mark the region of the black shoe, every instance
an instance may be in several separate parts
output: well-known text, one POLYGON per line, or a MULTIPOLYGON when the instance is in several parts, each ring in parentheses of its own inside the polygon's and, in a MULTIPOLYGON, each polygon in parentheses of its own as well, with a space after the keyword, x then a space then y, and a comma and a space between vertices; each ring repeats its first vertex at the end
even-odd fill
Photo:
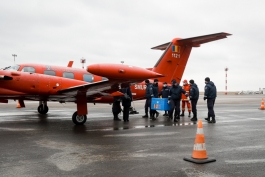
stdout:
POLYGON ((149 118, 153 120, 154 118, 154 116, 149 116, 151 117, 149 118))
POLYGON ((166 114, 163 114, 163 116, 166 116, 166 114))
POLYGON ((191 117, 190 112, 189 113, 188 117, 191 117))
POLYGON ((156 114, 156 119, 159 115, 159 112, 154 113, 156 114))
POLYGON ((210 121, 210 118, 205 118, 206 121, 210 121))
POLYGON ((156 120, 155 116, 154 118, 153 116, 152 120, 156 120))
POLYGON ((144 116, 141 117, 143 118, 148 118, 148 115, 144 115, 144 116))
POLYGON ((179 116, 184 116, 184 113, 183 113, 179 116))
POLYGON ((212 120, 208 121, 208 123, 216 123, 216 121, 215 120, 212 120))
POLYGON ((117 118, 115 119, 113 120, 115 121, 121 121, 121 119, 117 118))
POLYGON ((193 118, 189 120, 193 121, 197 121, 197 118, 193 117, 193 118))
POLYGON ((178 122, 178 119, 174 119, 174 122, 178 122))

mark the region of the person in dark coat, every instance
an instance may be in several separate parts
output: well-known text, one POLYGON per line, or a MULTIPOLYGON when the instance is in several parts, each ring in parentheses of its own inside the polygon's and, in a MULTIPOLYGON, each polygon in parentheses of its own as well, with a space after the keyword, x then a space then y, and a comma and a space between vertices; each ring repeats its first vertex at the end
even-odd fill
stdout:
POLYGON ((191 101, 193 117, 192 116, 191 121, 197 121, 197 107, 196 109, 198 98, 199 100, 199 90, 196 84, 195 82, 194 84, 194 80, 191 79, 189 82, 191 87, 190 88, 190 94, 189 96, 191 101))
POLYGON ((177 83, 175 79, 173 79, 172 82, 172 87, 170 88, 169 97, 168 96, 169 100, 170 107, 169 116, 169 120, 172 119, 173 113, 175 109, 175 111, 174 122, 178 122, 178 121, 180 118, 180 105, 181 95, 182 93, 188 96, 188 95, 184 89, 177 83))
MULTIPOLYGON (((153 90, 153 93, 154 97, 152 98, 158 98, 159 97, 158 84, 158 79, 154 79, 154 82, 152 86, 153 90)), ((150 119, 154 120, 159 116, 159 112, 156 110, 151 110, 150 113, 150 119)))
POLYGON ((148 110, 150 110, 150 117, 151 115, 151 98, 154 97, 153 90, 153 85, 149 83, 151 82, 147 79, 146 81, 145 79, 146 88, 145 99, 146 97, 145 106, 145 115, 141 117, 144 118, 148 118, 148 110))
POLYGON ((118 114, 120 114, 121 110, 121 104, 120 106, 121 98, 116 96, 115 98, 114 96, 114 101, 112 105, 112 110, 114 117, 114 121, 121 121, 121 119, 119 119, 118 114))
MULTIPOLYGON (((164 82, 163 85, 163 87, 160 93, 159 92, 159 97, 162 96, 162 98, 168 98, 170 89, 167 84, 167 82, 164 82)), ((168 116, 168 111, 165 111, 165 114, 162 116, 168 116)))
POLYGON ((207 100, 208 116, 208 117, 204 119, 208 121, 208 123, 216 123, 215 116, 214 107, 215 101, 217 94, 217 92, 216 87, 212 81, 211 82, 209 77, 206 77, 205 80, 205 85, 206 83, 204 90, 205 91, 204 96, 204 100, 208 99, 207 100), (213 118, 212 119, 212 120, 209 119, 213 118))
POLYGON ((128 84, 121 84, 121 92, 125 95, 122 98, 123 114, 123 118, 124 122, 129 122, 129 113, 131 105, 132 98, 132 94, 130 88, 128 84))

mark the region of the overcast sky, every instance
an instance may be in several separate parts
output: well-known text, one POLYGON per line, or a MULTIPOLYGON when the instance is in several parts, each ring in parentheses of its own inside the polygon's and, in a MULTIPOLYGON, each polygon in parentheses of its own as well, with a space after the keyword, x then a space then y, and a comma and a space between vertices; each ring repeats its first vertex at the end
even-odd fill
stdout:
POLYGON ((265 87, 264 75, 265 25, 265 1, 259 0, 224 0, 220 1, 214 0, 167 0, 161 1, 153 0, 47 0, 0 0, 0 68, 14 64, 13 54, 17 54, 16 63, 37 63, 66 66, 69 60, 75 61, 73 67, 82 67, 80 60, 83 56, 86 60, 86 65, 97 63, 119 63, 123 61, 127 64, 146 68, 153 67, 163 51, 153 50, 149 48, 168 42, 177 37, 186 38, 222 32, 233 34, 228 38, 203 44, 198 48, 193 48, 182 79, 194 79, 202 92, 204 87, 204 78, 208 76, 216 85, 219 91, 225 91, 225 67, 229 67, 228 76, 228 91, 255 90, 265 87))

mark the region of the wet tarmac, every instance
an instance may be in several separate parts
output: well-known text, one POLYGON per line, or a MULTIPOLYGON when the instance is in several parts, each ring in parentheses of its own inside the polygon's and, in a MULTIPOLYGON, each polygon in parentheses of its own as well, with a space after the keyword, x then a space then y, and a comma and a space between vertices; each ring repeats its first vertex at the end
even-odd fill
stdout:
POLYGON ((140 176, 153 176, 208 177, 253 176, 257 177, 265 176, 265 111, 259 109, 263 95, 218 95, 215 107, 217 124, 209 124, 203 119, 207 114, 206 104, 201 97, 198 103, 198 117, 203 120, 203 128, 208 157, 214 157, 216 162, 205 164, 195 164, 183 160, 184 157, 191 157, 196 133, 197 125, 190 121, 187 113, 178 123, 168 122, 161 110, 158 120, 153 120, 141 118, 144 112, 144 101, 138 101, 133 103, 139 114, 130 115, 130 122, 114 122, 111 113, 111 106, 106 104, 88 104, 89 108, 88 120, 84 126, 75 126, 72 122, 71 117, 76 108, 75 104, 48 103, 49 111, 47 115, 39 115, 36 109, 39 102, 26 102, 26 108, 20 109, 15 108, 17 103, 0 104, 0 176, 18 176, 22 177, 35 176, 108 176, 112 177, 123 176, 133 177, 140 176))

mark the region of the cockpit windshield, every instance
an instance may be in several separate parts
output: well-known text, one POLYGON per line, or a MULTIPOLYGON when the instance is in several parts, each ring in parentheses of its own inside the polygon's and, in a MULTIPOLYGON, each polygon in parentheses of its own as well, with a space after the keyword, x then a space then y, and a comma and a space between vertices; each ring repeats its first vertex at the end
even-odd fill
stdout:
POLYGON ((3 70, 9 70, 14 71, 18 71, 18 70, 20 66, 19 65, 15 65, 13 66, 9 66, 2 69, 3 70))

